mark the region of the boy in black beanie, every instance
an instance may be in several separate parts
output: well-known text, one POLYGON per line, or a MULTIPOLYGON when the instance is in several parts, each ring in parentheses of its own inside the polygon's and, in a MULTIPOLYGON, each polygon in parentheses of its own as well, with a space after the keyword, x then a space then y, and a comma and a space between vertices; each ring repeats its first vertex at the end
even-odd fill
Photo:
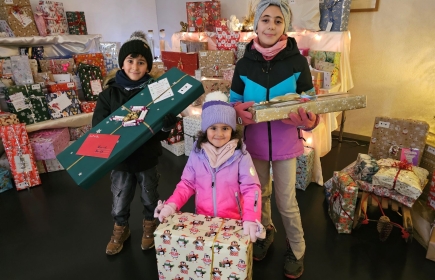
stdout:
MULTIPOLYGON (((143 232, 141 247, 143 251, 154 247, 154 238, 153 234, 157 226, 157 221, 153 217, 159 196, 157 190, 159 175, 157 171, 158 157, 163 153, 160 141, 167 138, 171 129, 175 126, 177 119, 173 114, 167 114, 163 121, 163 129, 156 134, 121 163, 111 172, 111 190, 113 195, 112 214, 115 223, 112 237, 106 248, 106 254, 111 255, 119 253, 123 247, 124 241, 130 237, 130 231, 128 221, 130 214, 130 205, 134 196, 136 185, 139 184, 141 191, 141 201, 144 207, 143 232)), ((152 54, 143 32, 138 31, 133 33, 129 39, 122 46, 119 53, 119 64, 121 68, 116 74, 114 79, 109 80, 108 86, 99 96, 91 124, 95 126, 137 94, 153 80, 149 74, 152 68, 153 59, 152 54)))

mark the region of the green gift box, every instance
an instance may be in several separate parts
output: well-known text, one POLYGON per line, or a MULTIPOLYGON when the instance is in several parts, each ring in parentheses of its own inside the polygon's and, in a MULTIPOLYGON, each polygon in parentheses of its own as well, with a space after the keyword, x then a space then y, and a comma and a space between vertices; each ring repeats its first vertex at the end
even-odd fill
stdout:
POLYGON ((39 84, 35 84, 33 85, 19 85, 13 86, 6 88, 5 93, 5 99, 10 112, 16 114, 21 123, 31 124, 51 119, 48 112, 48 107, 46 102, 44 93, 43 93, 39 84))
POLYGON ((86 35, 88 34, 87 29, 85 16, 84 12, 80 11, 67 11, 66 14, 68 25, 69 30, 69 34, 74 35, 86 35))
POLYGON ((96 101, 100 92, 102 91, 102 83, 103 79, 102 74, 100 67, 82 63, 80 63, 78 67, 78 76, 79 76, 85 98, 88 101, 96 101))
POLYGON ((130 100, 93 128, 58 155, 57 159, 78 185, 86 189, 90 188, 93 184, 130 155, 162 128, 162 120, 166 114, 170 113, 175 114, 179 114, 204 92, 202 84, 192 77, 176 68, 173 68, 164 74, 155 82, 150 84, 130 100), (119 139, 108 159, 94 157, 77 155, 76 153, 90 133, 95 134, 105 134, 120 135, 119 139), (111 121, 111 117, 116 116, 126 116, 131 106, 147 106, 148 112, 143 123, 137 126, 127 127, 123 127, 121 122, 111 121))

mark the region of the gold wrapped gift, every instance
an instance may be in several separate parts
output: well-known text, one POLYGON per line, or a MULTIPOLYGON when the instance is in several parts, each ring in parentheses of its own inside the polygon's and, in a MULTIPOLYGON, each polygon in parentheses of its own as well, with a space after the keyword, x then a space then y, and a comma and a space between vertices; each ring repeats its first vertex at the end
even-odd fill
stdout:
POLYGON ((258 123, 261 122, 279 120, 288 118, 288 114, 291 112, 297 112, 298 108, 301 107, 307 111, 319 114, 364 108, 366 107, 366 95, 356 95, 341 93, 337 94, 325 95, 318 96, 308 101, 302 100, 295 94, 291 94, 298 98, 294 100, 279 102, 254 105, 248 109, 253 115, 254 121, 258 123))

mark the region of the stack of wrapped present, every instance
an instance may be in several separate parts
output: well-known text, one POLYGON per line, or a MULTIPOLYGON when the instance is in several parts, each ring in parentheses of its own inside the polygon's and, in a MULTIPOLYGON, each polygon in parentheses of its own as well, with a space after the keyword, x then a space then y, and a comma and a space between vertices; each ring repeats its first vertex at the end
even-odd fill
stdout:
POLYGON ((185 152, 184 136, 183 129, 183 119, 179 118, 175 126, 171 131, 167 139, 162 141, 162 146, 177 156, 183 155, 185 152))

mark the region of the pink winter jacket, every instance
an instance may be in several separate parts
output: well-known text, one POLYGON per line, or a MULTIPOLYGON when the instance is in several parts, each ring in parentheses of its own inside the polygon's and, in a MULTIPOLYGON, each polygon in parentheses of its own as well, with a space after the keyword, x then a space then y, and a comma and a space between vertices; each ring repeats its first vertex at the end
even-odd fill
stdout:
POLYGON ((214 217, 229 218, 246 221, 253 221, 257 220, 261 221, 261 190, 259 180, 254 166, 251 157, 247 151, 243 154, 241 150, 235 150, 234 155, 229 158, 226 162, 216 169, 211 168, 205 151, 202 149, 197 153, 194 148, 190 155, 182 175, 181 180, 177 185, 172 196, 165 203, 176 203, 178 211, 186 203, 191 196, 195 194, 195 203, 196 213, 214 217))

